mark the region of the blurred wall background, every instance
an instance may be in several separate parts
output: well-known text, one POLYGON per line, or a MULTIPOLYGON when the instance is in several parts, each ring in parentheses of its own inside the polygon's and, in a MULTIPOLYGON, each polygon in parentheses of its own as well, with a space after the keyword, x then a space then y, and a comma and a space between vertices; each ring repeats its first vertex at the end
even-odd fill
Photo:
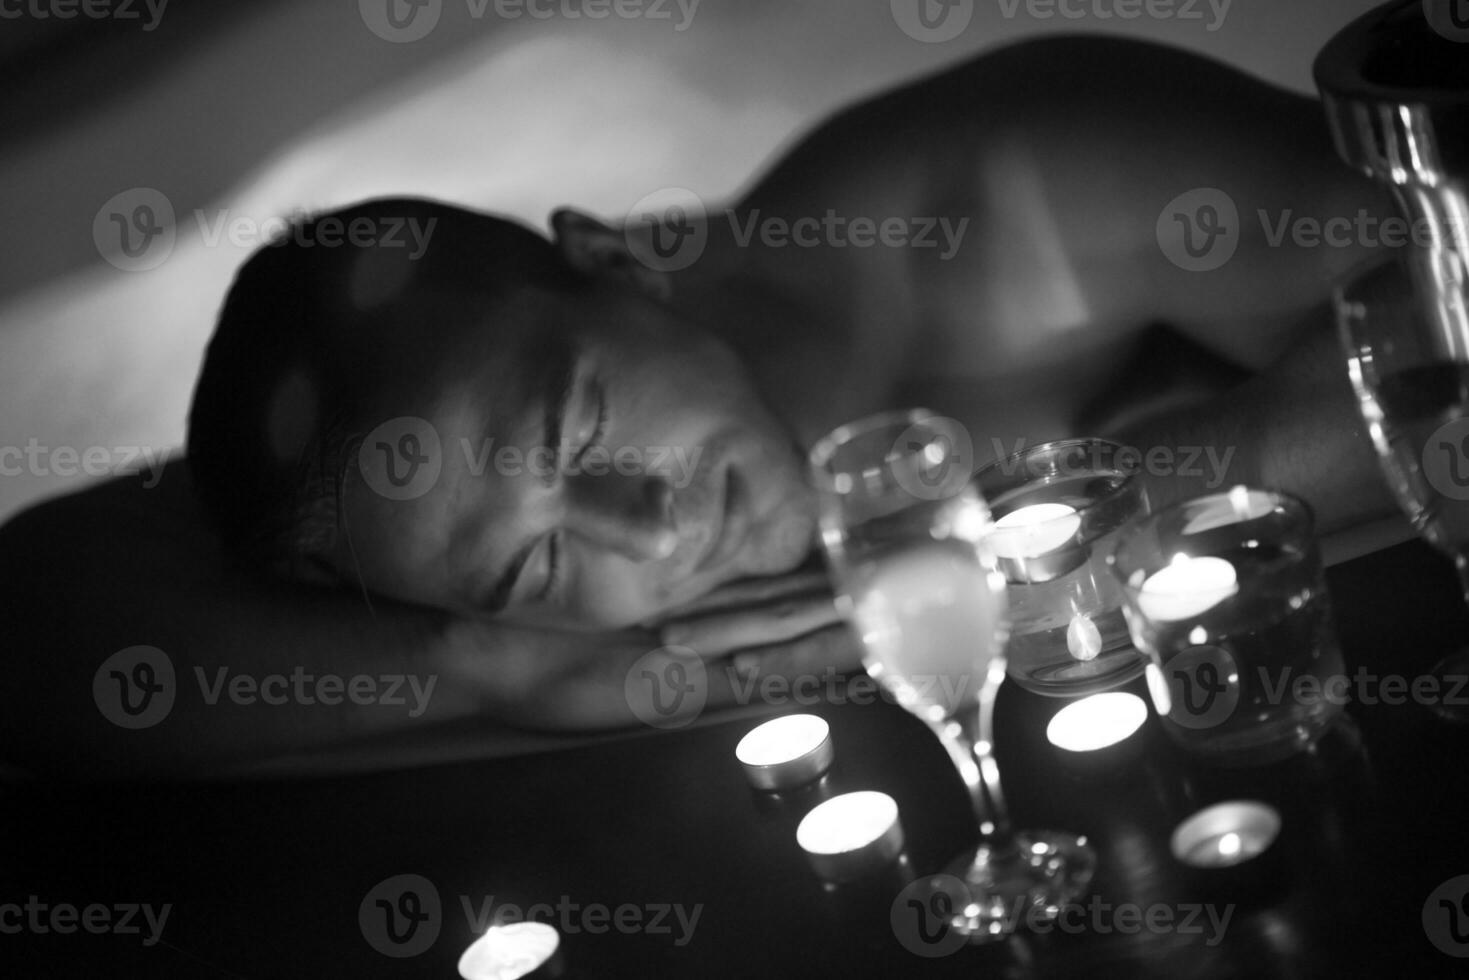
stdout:
POLYGON ((550 208, 571 203, 616 220, 639 198, 664 186, 684 186, 713 201, 735 194, 781 148, 840 105, 1014 39, 1050 33, 1099 32, 1154 39, 1221 59, 1289 88, 1310 92, 1310 62, 1326 39, 1376 0, 1146 0, 1137 19, 1120 19, 1116 0, 955 0, 935 38, 917 39, 916 0, 276 0, 111 4, 106 17, 89 17, 59 0, 29 0, 0 23, 0 80, 7 94, 0 124, 0 204, 0 521, 31 501, 82 486, 103 469, 131 468, 181 445, 192 383, 222 295, 269 219, 380 194, 424 194, 518 217, 543 229, 550 208), (159 226, 173 226, 136 257, 122 253, 114 213, 146 221, 145 203, 159 226))

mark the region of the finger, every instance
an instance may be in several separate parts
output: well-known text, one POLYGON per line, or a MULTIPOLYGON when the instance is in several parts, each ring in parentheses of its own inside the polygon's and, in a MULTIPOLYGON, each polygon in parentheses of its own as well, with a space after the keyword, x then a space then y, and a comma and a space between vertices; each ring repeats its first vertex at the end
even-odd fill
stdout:
POLYGON ((773 605, 709 615, 667 624, 660 633, 666 645, 687 647, 706 657, 719 656, 732 651, 763 646, 793 639, 839 622, 840 616, 831 596, 787 600, 773 605))
POLYGON ((830 580, 824 570, 810 570, 785 575, 746 579, 723 586, 666 614, 661 618, 668 620, 680 619, 747 606, 757 605, 812 594, 831 594, 830 580))
POLYGON ((862 647, 856 632, 844 624, 825 628, 780 644, 740 652, 731 659, 731 666, 742 676, 777 674, 791 679, 801 676, 823 675, 830 669, 842 674, 862 669, 862 647))

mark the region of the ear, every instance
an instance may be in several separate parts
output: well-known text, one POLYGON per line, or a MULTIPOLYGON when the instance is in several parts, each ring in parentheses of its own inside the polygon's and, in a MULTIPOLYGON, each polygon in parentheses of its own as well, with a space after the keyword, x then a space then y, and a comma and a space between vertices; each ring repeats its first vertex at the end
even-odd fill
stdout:
POLYGON ((629 284, 639 291, 661 301, 669 299, 672 293, 671 280, 667 274, 647 267, 632 253, 622 232, 584 213, 568 208, 561 208, 552 213, 550 220, 556 248, 566 262, 585 275, 612 279, 629 284))

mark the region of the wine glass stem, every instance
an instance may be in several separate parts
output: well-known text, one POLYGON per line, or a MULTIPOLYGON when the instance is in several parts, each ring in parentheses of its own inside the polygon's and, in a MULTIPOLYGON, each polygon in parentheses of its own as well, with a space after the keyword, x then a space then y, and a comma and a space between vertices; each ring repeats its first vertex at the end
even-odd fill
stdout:
POLYGON ((1010 833, 1010 824, 1001 786, 998 765, 994 755, 993 719, 996 694, 1005 674, 1004 658, 996 657, 989 665, 978 699, 978 710, 974 718, 977 730, 971 735, 962 715, 952 716, 932 726, 938 738, 948 751, 968 790, 982 837, 1007 838, 1010 833))

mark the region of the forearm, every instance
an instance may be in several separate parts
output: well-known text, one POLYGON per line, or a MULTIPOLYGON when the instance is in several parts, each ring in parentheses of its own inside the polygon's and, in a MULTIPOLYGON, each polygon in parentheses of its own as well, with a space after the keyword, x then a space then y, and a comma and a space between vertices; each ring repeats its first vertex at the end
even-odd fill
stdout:
POLYGON ((33 631, 24 658, 12 658, 6 738, 11 759, 39 773, 102 779, 135 777, 210 778, 246 773, 291 773, 324 755, 367 743, 385 745, 398 736, 420 737, 442 725, 473 716, 478 707, 470 684, 446 670, 437 615, 389 606, 372 615, 337 596, 310 597, 242 588, 225 593, 210 588, 163 588, 153 581, 147 591, 115 586, 102 602, 75 602, 76 594, 58 595, 27 611, 35 620, 66 623, 41 637, 33 631), (140 645, 153 648, 151 684, 141 685, 134 665, 109 660, 117 651, 140 645), (166 708, 146 715, 144 727, 130 728, 126 707, 151 706, 155 697, 166 708))
POLYGON ((748 678, 773 672, 805 676, 855 664, 847 630, 837 625, 822 575, 742 584, 678 612, 676 624, 604 635, 525 628, 327 590, 226 572, 217 542, 201 523, 186 486, 166 480, 156 491, 122 480, 40 506, 0 529, 0 589, 11 610, 0 690, 8 709, 0 714, 1 759, 40 774, 93 778, 213 778, 357 771, 497 755, 556 744, 558 734, 636 727, 658 720, 677 691, 657 686, 669 680, 696 684, 695 697, 675 697, 674 711, 688 714, 749 699, 748 678), (668 661, 644 660, 667 642, 694 649, 688 675, 665 672, 668 661), (136 672, 137 663, 109 662, 120 650, 154 647, 151 679, 136 672), (122 705, 151 712, 148 686, 166 709, 133 716, 122 705))
POLYGON ((327 755, 367 745, 387 746, 398 737, 423 740, 439 729, 479 717, 493 682, 493 650, 474 663, 450 646, 446 614, 383 602, 369 609, 360 596, 261 581, 223 572, 209 537, 157 491, 112 485, 44 505, 0 529, 0 587, 8 597, 7 660, 0 691, 8 707, 0 716, 7 760, 41 774, 94 778, 159 777, 205 778, 247 772, 294 772, 327 755), (155 647, 152 684, 130 664, 107 661, 120 651, 137 646, 155 647), (133 711, 152 703, 147 686, 167 709, 132 717, 122 705, 124 695, 133 711))
POLYGON ((1328 533, 1397 514, 1359 411, 1328 310, 1315 311, 1293 347, 1270 368, 1223 396, 1193 410, 1139 424, 1116 438, 1145 452, 1154 446, 1172 450, 1155 458, 1180 462, 1193 455, 1196 464, 1190 467, 1143 465, 1154 508, 1167 502, 1244 483, 1285 490, 1306 499, 1315 510, 1318 533, 1328 533))

